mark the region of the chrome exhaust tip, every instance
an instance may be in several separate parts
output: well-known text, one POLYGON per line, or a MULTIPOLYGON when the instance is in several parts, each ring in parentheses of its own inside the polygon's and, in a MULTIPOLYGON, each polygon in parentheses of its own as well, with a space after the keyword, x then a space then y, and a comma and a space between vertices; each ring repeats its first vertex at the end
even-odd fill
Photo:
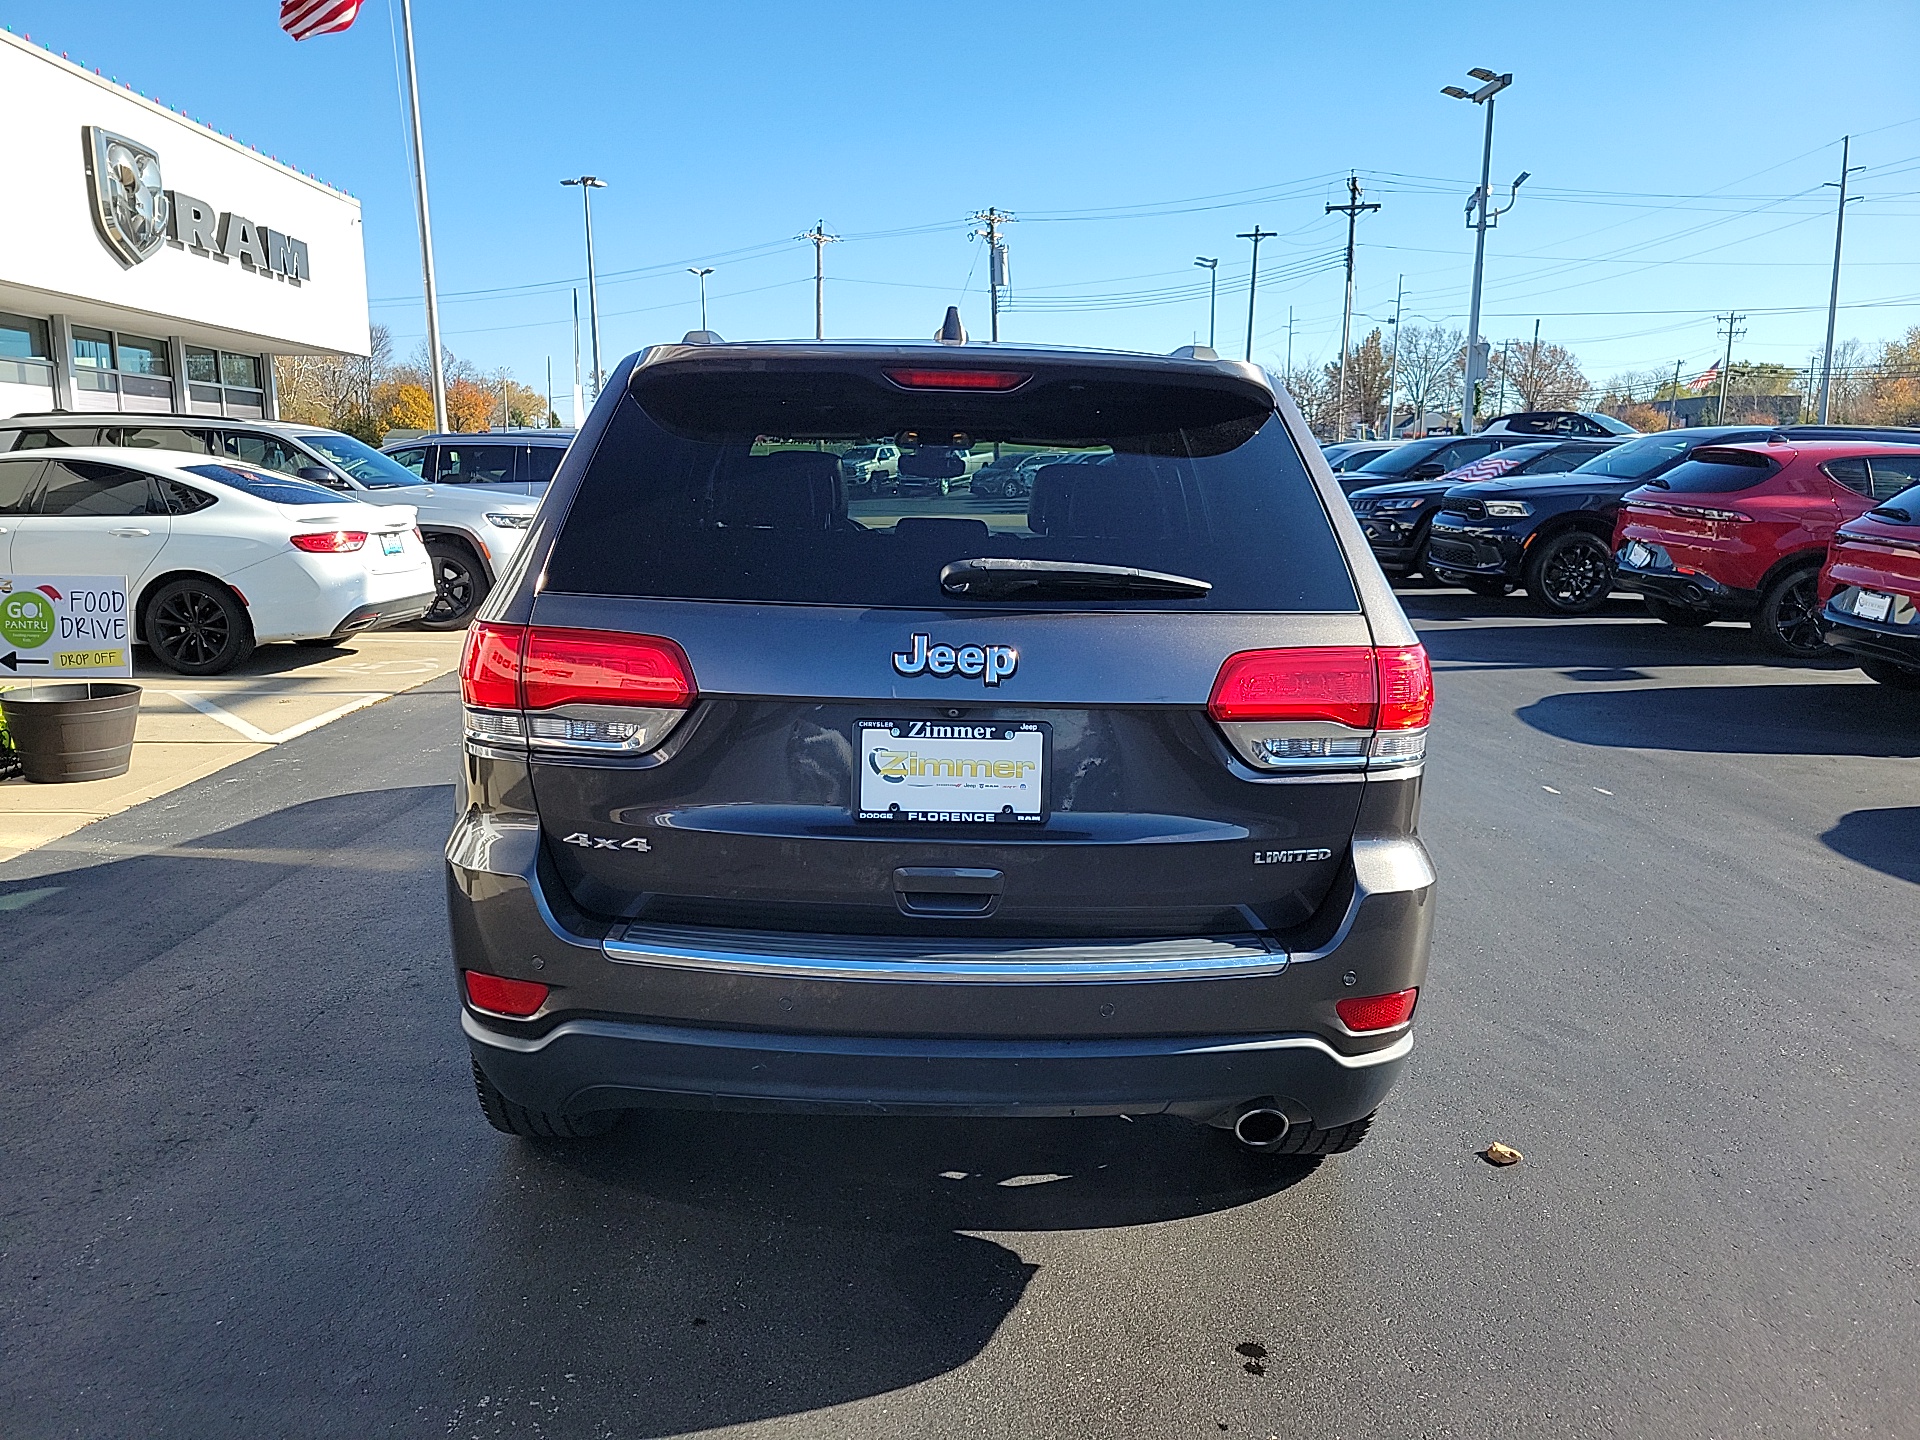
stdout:
POLYGON ((1257 1105, 1246 1110, 1236 1119, 1232 1127, 1234 1138, 1245 1148, 1258 1152, 1271 1151, 1283 1142, 1291 1127, 1288 1117, 1279 1109, 1257 1105))

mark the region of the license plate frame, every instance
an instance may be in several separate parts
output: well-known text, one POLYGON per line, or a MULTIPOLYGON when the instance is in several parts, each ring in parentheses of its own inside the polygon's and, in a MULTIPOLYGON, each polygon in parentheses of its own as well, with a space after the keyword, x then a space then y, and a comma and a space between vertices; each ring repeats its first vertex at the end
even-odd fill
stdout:
POLYGON ((1653 564, 1654 554, 1650 547, 1639 541, 1631 541, 1627 547, 1626 556, 1627 563, 1638 568, 1648 568, 1653 564))
POLYGON ((946 719, 858 719, 853 726, 852 817, 858 821, 884 825, 1044 825, 1050 813, 1051 725, 1035 721, 969 721, 946 719), (1031 767, 1012 773, 992 773, 1001 766, 1031 767))
POLYGON ((1855 597, 1853 603, 1853 614, 1858 618, 1877 623, 1885 623, 1890 619, 1895 597, 1881 592, 1862 589, 1855 597))
POLYGON ((381 552, 383 556, 392 556, 404 553, 405 545, 405 536, 399 532, 381 533, 381 552))

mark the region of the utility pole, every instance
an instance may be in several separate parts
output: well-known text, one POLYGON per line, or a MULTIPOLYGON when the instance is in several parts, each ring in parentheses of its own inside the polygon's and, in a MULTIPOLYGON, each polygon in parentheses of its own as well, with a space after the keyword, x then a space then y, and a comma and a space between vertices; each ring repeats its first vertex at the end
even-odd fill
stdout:
POLYGON ((1196 266, 1208 269, 1210 277, 1209 308, 1209 349, 1214 348, 1215 342, 1217 307, 1217 269, 1219 262, 1217 257, 1196 257, 1194 262, 1196 266))
POLYGON ((712 267, 688 267, 690 272, 696 275, 699 285, 699 291, 701 323, 700 328, 703 334, 708 330, 707 311, 706 278, 715 271, 712 267))
POLYGON ((401 0, 401 18, 404 37, 407 89, 413 151, 413 165, 418 224, 421 246, 430 384, 436 433, 446 433, 448 426, 446 391, 440 335, 437 296, 418 94, 410 0, 401 0))
POLYGON ((985 210, 974 214, 971 218, 984 224, 986 229, 974 232, 989 242, 990 340, 999 341, 1000 291, 1009 284, 1007 251, 998 228, 1016 217, 991 206, 985 210))
MULTIPOLYGON (((1480 324, 1486 231, 1505 210, 1490 212, 1490 171, 1494 116, 1494 97, 1513 82, 1512 73, 1498 74, 1482 67, 1468 70, 1470 76, 1484 83, 1472 93, 1458 86, 1443 87, 1442 93, 1452 98, 1467 100, 1485 107, 1485 128, 1481 182, 1467 206, 1469 227, 1477 230, 1462 408, 1461 434, 1473 435, 1478 382, 1485 377, 1485 357, 1481 347, 1480 324)), ((1515 200, 1519 186, 1527 176, 1525 171, 1513 184, 1515 200)))
POLYGON ((1294 326, 1294 308, 1291 304, 1288 308, 1288 321, 1286 363, 1286 373, 1290 377, 1293 369, 1292 362, 1294 326))
POLYGON ((550 355, 546 359, 546 412, 542 418, 542 428, 551 428, 553 421, 553 404, 552 359, 550 355))
MULTIPOLYGON (((1718 424, 1726 424, 1726 408, 1732 348, 1735 338, 1746 333, 1744 327, 1736 329, 1738 323, 1748 317, 1741 314, 1728 313, 1727 315, 1715 315, 1716 321, 1725 321, 1727 342, 1725 360, 1721 368, 1718 412, 1718 424)), ((1825 406, 1825 398, 1823 393, 1823 414, 1825 406)))
POLYGON ((1667 429, 1675 428, 1675 421, 1677 409, 1678 389, 1683 361, 1676 360, 1673 383, 1670 395, 1669 413, 1667 429))
POLYGON ((509 377, 506 368, 502 367, 500 378, 503 410, 502 419, 502 430, 511 429, 511 418, 509 394, 509 377))
POLYGON ((1249 284, 1249 309, 1245 358, 1251 362, 1254 339, 1255 303, 1257 295, 1258 271, 1258 252, 1260 243, 1266 238, 1275 238, 1281 232, 1266 232, 1257 223, 1254 231, 1239 234, 1235 237, 1252 241, 1252 265, 1249 284))
POLYGON ((1337 389, 1334 433, 1336 439, 1344 438, 1346 419, 1346 383, 1354 286, 1356 225, 1359 214, 1381 209, 1379 203, 1362 203, 1360 197, 1362 192, 1355 174, 1350 172, 1348 183, 1349 200, 1345 205, 1325 205, 1326 214, 1341 213, 1347 215, 1348 227, 1345 261, 1345 289, 1339 373, 1337 389))
POLYGON ((1387 439, 1393 438, 1395 431, 1395 415, 1397 407, 1397 354, 1404 297, 1404 274, 1397 278, 1397 288, 1394 321, 1394 335, 1390 365, 1390 388, 1386 415, 1387 439))
POLYGON ((796 238, 814 245, 816 253, 816 319, 815 340, 824 339, 824 279, 823 262, 824 246, 829 243, 837 243, 840 237, 824 231, 824 220, 817 222, 813 229, 796 238))
MULTIPOLYGON (((1539 364, 1540 354, 1540 337, 1541 321, 1536 317, 1531 355, 1529 379, 1534 387, 1536 396, 1539 392, 1540 380, 1539 364)), ((1537 408, 1536 402, 1527 400, 1525 396, 1521 396, 1522 403, 1530 408, 1537 408)))
POLYGON ((581 361, 579 301, 578 288, 572 290, 573 379, 572 400, 572 420, 574 428, 578 431, 584 424, 585 416, 581 361))
POLYGON ((560 181, 565 186, 576 186, 582 190, 586 248, 592 371, 592 392, 595 399, 599 396, 603 375, 597 303, 597 294, 590 198, 592 188, 606 188, 606 183, 591 174, 560 181))
POLYGON ((1836 230, 1829 310, 1819 404, 1819 424, 1830 423, 1831 387, 1844 223, 1849 174, 1865 167, 1849 167, 1850 135, 1843 138, 1843 153, 1836 214, 1836 230))

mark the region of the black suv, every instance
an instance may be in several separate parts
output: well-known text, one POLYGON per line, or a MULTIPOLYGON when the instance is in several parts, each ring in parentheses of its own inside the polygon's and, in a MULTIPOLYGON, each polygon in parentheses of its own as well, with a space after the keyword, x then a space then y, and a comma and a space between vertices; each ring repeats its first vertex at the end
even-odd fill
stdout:
POLYGON ((1381 566, 1389 575, 1410 576, 1428 567, 1427 548, 1430 526, 1444 496, 1456 485, 1487 479, 1566 472, 1617 444, 1616 440, 1579 439, 1516 444, 1474 461, 1458 470, 1433 478, 1378 485, 1350 492, 1349 501, 1381 566))
POLYGON ((626 1109, 671 1106, 1030 1116, 1177 1113, 1271 1154, 1327 1155, 1356 1145, 1404 1064, 1432 926, 1435 874, 1416 830, 1432 685, 1427 661, 1297 412, 1255 367, 1227 361, 945 344, 714 344, 660 345, 622 363, 554 479, 515 564, 485 604, 463 654, 464 764, 447 858, 453 949, 481 1107, 496 1128, 519 1135, 596 1135, 626 1109), (1024 496, 954 503, 933 493, 849 499, 837 450, 894 442, 906 474, 949 475, 976 443, 1059 451, 1024 496))
POLYGON ((1532 436, 1477 434, 1473 436, 1446 435, 1425 437, 1400 443, 1356 469, 1336 473, 1338 487, 1349 496, 1361 489, 1399 481, 1434 479, 1510 446, 1539 440, 1532 436))
POLYGON ((1624 495, 1680 464, 1700 445, 1760 442, 1774 435, 1800 439, 1884 439, 1908 444, 1920 438, 1920 430, 1806 424, 1781 427, 1753 426, 1686 427, 1634 437, 1562 475, 1491 480, 1460 485, 1447 492, 1429 530, 1428 569, 1433 578, 1493 597, 1519 585, 1550 614, 1568 616, 1590 613, 1604 604, 1616 584, 1612 540, 1624 495))

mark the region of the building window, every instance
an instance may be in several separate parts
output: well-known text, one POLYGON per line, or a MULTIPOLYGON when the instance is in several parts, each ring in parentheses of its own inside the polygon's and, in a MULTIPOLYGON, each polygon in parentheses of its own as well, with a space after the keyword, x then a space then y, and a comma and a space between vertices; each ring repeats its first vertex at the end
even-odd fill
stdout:
POLYGON ((186 350, 189 410, 194 413, 256 419, 264 417, 265 402, 261 357, 189 346, 186 350))
POLYGON ((75 385, 80 391, 103 395, 119 394, 119 405, 104 400, 96 402, 100 408, 116 408, 128 411, 163 413, 173 409, 173 392, 166 340, 113 333, 76 326, 71 329, 75 385))
POLYGON ((48 324, 45 320, 0 313, 0 381, 47 387, 52 386, 52 367, 48 324))

